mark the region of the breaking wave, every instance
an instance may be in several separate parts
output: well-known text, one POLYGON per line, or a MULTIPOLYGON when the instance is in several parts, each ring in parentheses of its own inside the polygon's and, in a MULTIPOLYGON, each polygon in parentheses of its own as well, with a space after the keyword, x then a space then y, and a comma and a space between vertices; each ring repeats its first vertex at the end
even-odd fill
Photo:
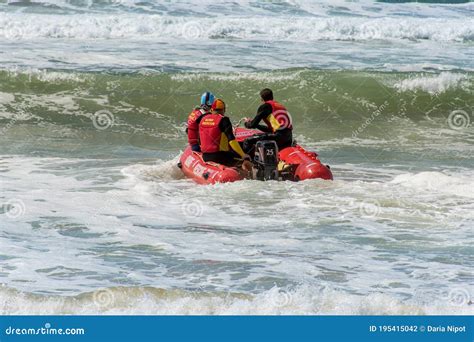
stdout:
POLYGON ((166 40, 185 39, 189 40, 204 39, 231 39, 277 41, 281 40, 300 41, 336 40, 355 41, 378 40, 428 40, 446 42, 474 42, 474 21, 460 18, 451 18, 447 19, 433 18, 346 18, 271 17, 263 20, 257 17, 251 18, 234 17, 210 18, 205 21, 196 18, 176 17, 154 15, 132 14, 109 15, 103 14, 59 15, 41 15, 20 13, 0 13, 0 37, 10 39, 37 39, 41 38, 52 39, 64 38, 71 39, 161 39, 166 40))

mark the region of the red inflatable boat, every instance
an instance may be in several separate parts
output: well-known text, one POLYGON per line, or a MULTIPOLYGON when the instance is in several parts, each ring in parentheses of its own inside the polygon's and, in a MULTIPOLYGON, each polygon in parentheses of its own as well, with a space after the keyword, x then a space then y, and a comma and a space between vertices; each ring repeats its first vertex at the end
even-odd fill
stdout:
MULTIPOLYGON (((186 176, 201 184, 212 184, 217 183, 232 182, 244 179, 281 180, 287 180, 298 181, 318 178, 332 181, 333 177, 329 166, 322 164, 315 152, 309 152, 297 144, 293 146, 285 148, 278 152, 278 158, 273 158, 273 169, 267 170, 267 166, 272 164, 268 160, 258 159, 257 152, 254 162, 254 170, 253 175, 246 174, 236 167, 227 167, 223 165, 211 162, 205 162, 202 158, 201 153, 195 152, 188 146, 185 150, 181 157, 178 165, 186 176)), ((235 133, 236 139, 242 143, 245 139, 253 137, 261 133, 260 131, 241 128, 236 128, 235 133)), ((272 142, 268 142, 267 146, 271 146, 272 142)), ((266 155, 272 155, 267 152, 266 155)))

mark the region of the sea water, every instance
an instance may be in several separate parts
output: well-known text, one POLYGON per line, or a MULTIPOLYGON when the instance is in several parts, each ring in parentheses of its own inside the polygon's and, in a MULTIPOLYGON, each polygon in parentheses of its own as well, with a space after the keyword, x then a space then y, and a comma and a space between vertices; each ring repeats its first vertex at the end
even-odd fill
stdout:
POLYGON ((0 1, 0 285, 0 314, 14 314, 473 314, 474 278, 474 38, 473 3, 441 4, 429 3, 273 1, 50 1, 0 1), (226 101, 232 122, 254 114, 259 104, 258 91, 269 86, 292 115, 297 142, 318 153, 321 160, 332 167, 335 181, 311 180, 297 183, 247 181, 201 187, 184 177, 176 165, 186 142, 183 123, 203 92, 209 90, 226 101))

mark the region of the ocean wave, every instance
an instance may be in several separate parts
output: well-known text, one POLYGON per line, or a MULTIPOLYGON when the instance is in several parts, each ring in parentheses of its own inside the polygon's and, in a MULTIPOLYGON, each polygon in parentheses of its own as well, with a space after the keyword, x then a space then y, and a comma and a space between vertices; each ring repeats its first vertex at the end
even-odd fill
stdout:
POLYGON ((87 81, 91 81, 92 77, 86 74, 82 74, 71 72, 67 72, 50 70, 33 68, 20 68, 17 66, 13 66, 15 67, 6 68, 7 75, 12 78, 27 76, 27 82, 38 81, 46 83, 54 84, 69 83, 83 83, 87 81))
POLYGON ((170 76, 172 80, 180 82, 189 82, 204 81, 208 80, 213 81, 229 82, 248 81, 259 81, 275 83, 280 82, 293 82, 301 80, 300 76, 305 70, 298 70, 296 71, 290 71, 286 72, 282 71, 272 72, 265 72, 251 73, 247 72, 237 73, 190 73, 174 74, 170 76))
POLYGON ((474 194, 472 190, 474 187, 474 182, 471 177, 463 176, 448 175, 440 172, 423 172, 415 174, 404 174, 396 176, 391 182, 393 184, 399 184, 403 186, 418 190, 421 192, 435 192, 455 196, 470 198, 474 198, 474 194))
POLYGON ((443 93, 450 89, 461 88, 468 86, 468 78, 465 74, 443 72, 437 75, 417 76, 404 79, 395 83, 393 86, 403 92, 406 91, 417 91, 419 90, 427 92, 431 94, 438 94, 443 93))
POLYGON ((212 17, 220 15, 234 15, 238 13, 244 15, 277 15, 324 16, 350 16, 367 17, 394 16, 401 17, 405 16, 428 17, 462 17, 473 7, 469 4, 448 1, 442 4, 437 4, 435 0, 431 4, 409 3, 402 3, 395 1, 374 2, 370 0, 357 0, 353 1, 337 0, 308 1, 304 0, 281 0, 277 1, 253 0, 241 0, 237 2, 230 0, 178 0, 171 2, 158 2, 151 0, 109 0, 105 1, 91 0, 87 1, 55 0, 31 0, 27 1, 15 0, 4 0, 5 10, 26 7, 31 11, 40 10, 45 7, 50 11, 56 11, 61 13, 112 12, 155 13, 161 14, 178 15, 185 13, 189 15, 212 17))
POLYGON ((460 110, 467 113, 467 121, 472 121, 470 108, 472 103, 473 73, 444 72, 440 73, 400 73, 345 71, 329 71, 305 69, 289 69, 270 72, 192 73, 106 74, 87 72, 68 72, 49 70, 12 68, 0 72, 0 120, 28 121, 32 120, 76 128, 93 129, 91 118, 97 113, 105 110, 114 119, 109 131, 128 134, 132 132, 177 141, 184 136, 184 121, 203 91, 209 90, 226 100, 232 120, 236 123, 241 117, 250 115, 258 106, 258 90, 269 85, 288 107, 295 121, 304 126, 299 133, 305 135, 313 127, 320 127, 320 118, 329 117, 325 122, 326 130, 317 133, 328 147, 334 137, 326 134, 333 128, 341 129, 337 117, 346 120, 346 136, 337 138, 336 145, 377 145, 386 140, 391 144, 402 137, 406 138, 424 136, 436 136, 425 129, 417 132, 411 120, 429 117, 434 125, 433 129, 450 128, 445 118, 453 111, 460 110), (396 140, 380 135, 380 127, 390 124, 391 130, 397 130, 396 140), (420 96, 420 92, 426 92, 434 96, 420 96), (177 94, 167 89, 180 89, 177 94), (356 87, 362 83, 365 87, 356 87), (175 103, 169 99, 178 99, 175 103))
POLYGON ((0 13, 0 37, 13 40, 46 38, 51 39, 63 38, 72 39, 159 39, 168 40, 177 38, 191 41, 199 39, 228 39, 261 40, 269 42, 282 40, 297 41, 338 40, 355 41, 378 40, 428 40, 446 42, 472 42, 474 38, 474 22, 468 19, 458 18, 443 19, 439 18, 341 18, 337 17, 325 18, 302 18, 297 16, 288 18, 272 17, 265 18, 251 17, 210 18, 205 21, 196 18, 133 14, 107 15, 103 14, 43 15, 20 13, 0 13))
POLYGON ((437 299, 428 304, 420 297, 407 302, 390 296, 381 292, 363 296, 350 294, 330 289, 316 289, 305 285, 289 290, 276 287, 258 294, 197 292, 178 290, 170 290, 148 287, 120 287, 106 288, 74 296, 54 296, 31 294, 6 288, 0 288, 0 314, 39 314, 43 315, 60 314, 149 314, 172 315, 268 315, 289 314, 310 315, 314 314, 359 315, 418 315, 425 314, 440 315, 444 314, 469 315, 474 314, 474 306, 471 305, 470 294, 466 289, 455 289, 465 296, 462 302, 453 301, 449 293, 439 295, 437 299))

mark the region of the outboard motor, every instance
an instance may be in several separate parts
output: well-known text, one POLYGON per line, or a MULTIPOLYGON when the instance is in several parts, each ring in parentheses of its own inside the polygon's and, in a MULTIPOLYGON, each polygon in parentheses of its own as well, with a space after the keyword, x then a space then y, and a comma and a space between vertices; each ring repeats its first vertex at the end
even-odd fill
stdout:
POLYGON ((279 180, 278 168, 278 164, 279 160, 278 155, 278 147, 275 141, 269 140, 263 140, 257 142, 255 146, 254 166, 256 172, 254 176, 256 180, 279 180))

